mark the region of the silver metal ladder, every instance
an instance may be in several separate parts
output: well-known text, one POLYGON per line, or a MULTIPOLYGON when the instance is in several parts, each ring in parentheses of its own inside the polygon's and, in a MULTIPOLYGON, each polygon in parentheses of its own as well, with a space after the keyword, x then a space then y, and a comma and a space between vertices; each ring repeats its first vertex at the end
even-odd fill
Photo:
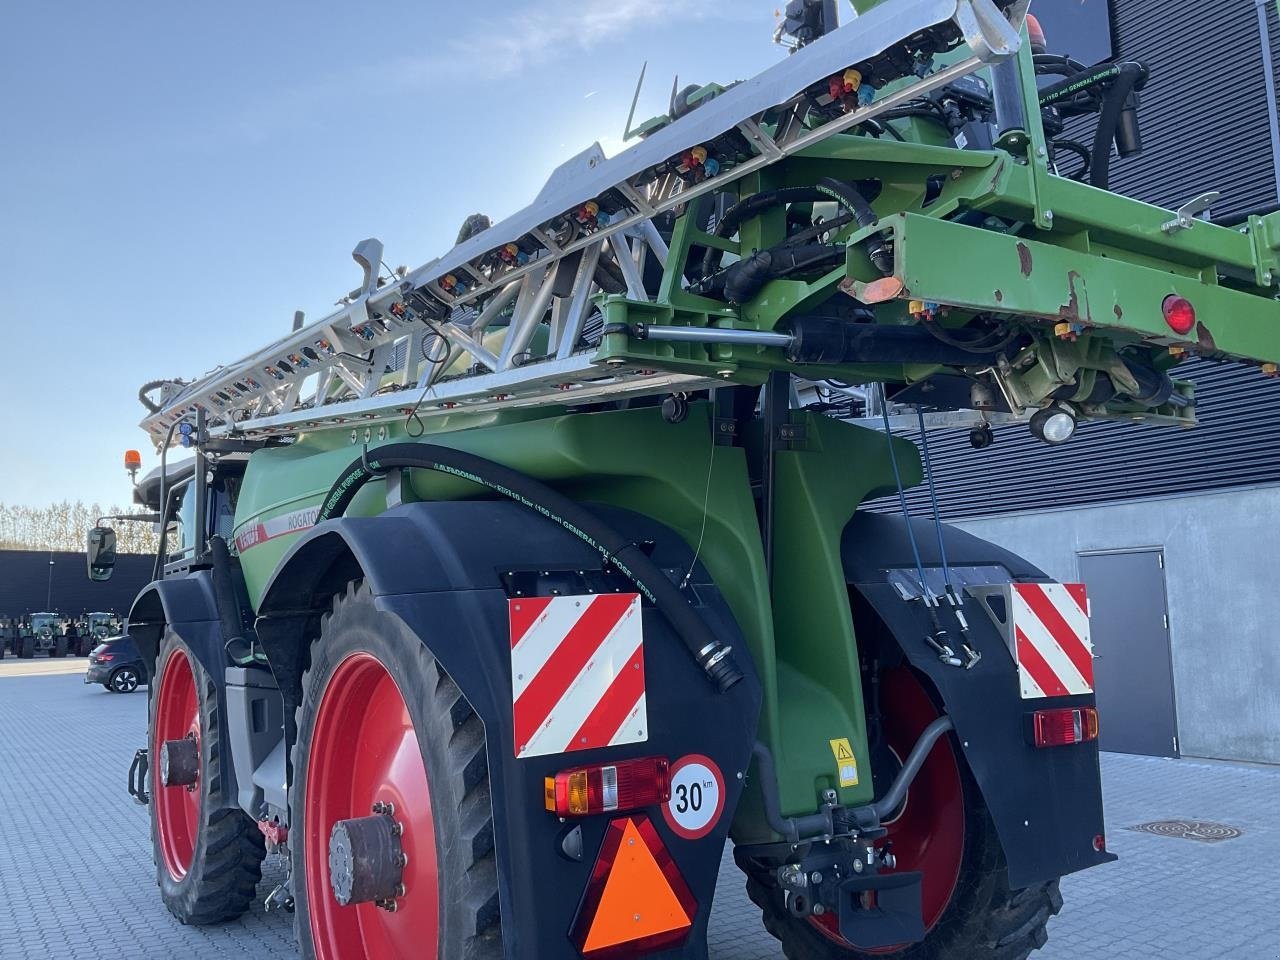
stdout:
POLYGON ((668 249, 653 221, 657 216, 860 124, 991 62, 1016 54, 1028 0, 888 0, 750 80, 734 85, 610 159, 597 143, 556 170, 530 206, 413 271, 384 276, 382 243, 365 239, 352 254, 365 273, 362 287, 340 301, 338 311, 190 384, 172 380, 161 387, 158 408, 141 423, 159 447, 172 437, 174 426, 203 412, 210 436, 260 439, 343 425, 375 425, 415 414, 423 419, 464 410, 585 403, 597 399, 705 388, 717 380, 593 361, 591 327, 606 270, 632 300, 653 301, 658 293, 645 285, 648 259, 664 265, 668 249), (858 103, 814 129, 799 122, 830 79, 857 65, 885 87, 884 65, 923 36, 967 44, 969 55, 881 94, 868 83, 858 103), (703 146, 731 135, 745 149, 721 163, 703 146))

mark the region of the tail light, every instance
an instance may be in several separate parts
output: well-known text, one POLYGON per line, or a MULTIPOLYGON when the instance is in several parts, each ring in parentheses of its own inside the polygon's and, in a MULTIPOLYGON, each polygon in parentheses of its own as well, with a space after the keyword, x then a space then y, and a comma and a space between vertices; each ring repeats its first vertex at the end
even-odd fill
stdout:
POLYGON ((114 659, 115 655, 111 653, 101 653, 93 656, 93 662, 99 664, 107 663, 114 659))
POLYGON ((671 796, 669 762, 664 758, 659 757, 624 761, 616 764, 576 768, 563 771, 545 779, 545 808, 561 817, 580 817, 604 813, 625 812, 667 802, 671 796))
POLYGON ((1195 325, 1196 317, 1194 306, 1185 298, 1175 295, 1168 295, 1162 303, 1162 311, 1167 324, 1176 334, 1185 335, 1191 332, 1195 325))
POLYGON ((1077 744, 1097 740, 1099 733, 1099 719, 1096 707, 1048 709, 1031 714, 1032 741, 1037 748, 1043 748, 1077 744))

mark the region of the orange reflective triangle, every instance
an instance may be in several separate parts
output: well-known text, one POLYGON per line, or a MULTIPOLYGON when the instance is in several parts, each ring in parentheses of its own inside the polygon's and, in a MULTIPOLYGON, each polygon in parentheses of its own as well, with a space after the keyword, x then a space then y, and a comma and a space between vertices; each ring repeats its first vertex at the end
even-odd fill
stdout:
POLYGON ((617 852, 582 948, 585 954, 642 939, 684 930, 691 926, 692 920, 633 820, 627 820, 617 852))

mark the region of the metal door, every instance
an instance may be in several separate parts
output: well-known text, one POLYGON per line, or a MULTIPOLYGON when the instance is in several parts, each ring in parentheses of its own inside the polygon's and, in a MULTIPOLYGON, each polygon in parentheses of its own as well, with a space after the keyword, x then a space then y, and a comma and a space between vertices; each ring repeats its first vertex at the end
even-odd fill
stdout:
POLYGON ((1092 639, 1095 656, 1095 687, 1101 723, 1100 746, 1105 751, 1165 757, 1178 757, 1176 713, 1162 550, 1150 549, 1078 555, 1080 574, 1087 587, 1090 606, 1092 639))

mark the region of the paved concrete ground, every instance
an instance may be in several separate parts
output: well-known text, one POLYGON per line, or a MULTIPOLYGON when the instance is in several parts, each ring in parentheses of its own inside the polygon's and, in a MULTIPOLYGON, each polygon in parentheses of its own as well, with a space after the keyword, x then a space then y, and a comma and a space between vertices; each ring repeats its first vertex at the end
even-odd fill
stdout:
MULTIPOLYGON (((100 958, 235 957, 239 960, 296 957, 289 916, 255 909, 240 921, 216 928, 185 928, 172 921, 158 900, 151 861, 146 810, 133 804, 123 790, 126 763, 145 736, 146 694, 118 696, 83 684, 80 675, 13 676, 15 663, 0 662, 0 956, 4 960, 96 960, 100 958)), ((1050 944, 1036 957, 1046 960, 1227 960, 1278 960, 1280 953, 1280 768, 1109 756, 1103 761, 1110 847, 1122 860, 1063 882, 1066 909, 1050 926, 1050 944), (1215 845, 1138 833, 1125 828, 1142 822, 1170 818, 1212 819, 1243 829, 1244 836, 1215 845)), ((760 928, 757 912, 745 898, 740 877, 727 856, 710 935, 712 960, 778 960, 781 950, 760 928)), ((280 875, 272 866, 260 892, 264 896, 280 875)))

